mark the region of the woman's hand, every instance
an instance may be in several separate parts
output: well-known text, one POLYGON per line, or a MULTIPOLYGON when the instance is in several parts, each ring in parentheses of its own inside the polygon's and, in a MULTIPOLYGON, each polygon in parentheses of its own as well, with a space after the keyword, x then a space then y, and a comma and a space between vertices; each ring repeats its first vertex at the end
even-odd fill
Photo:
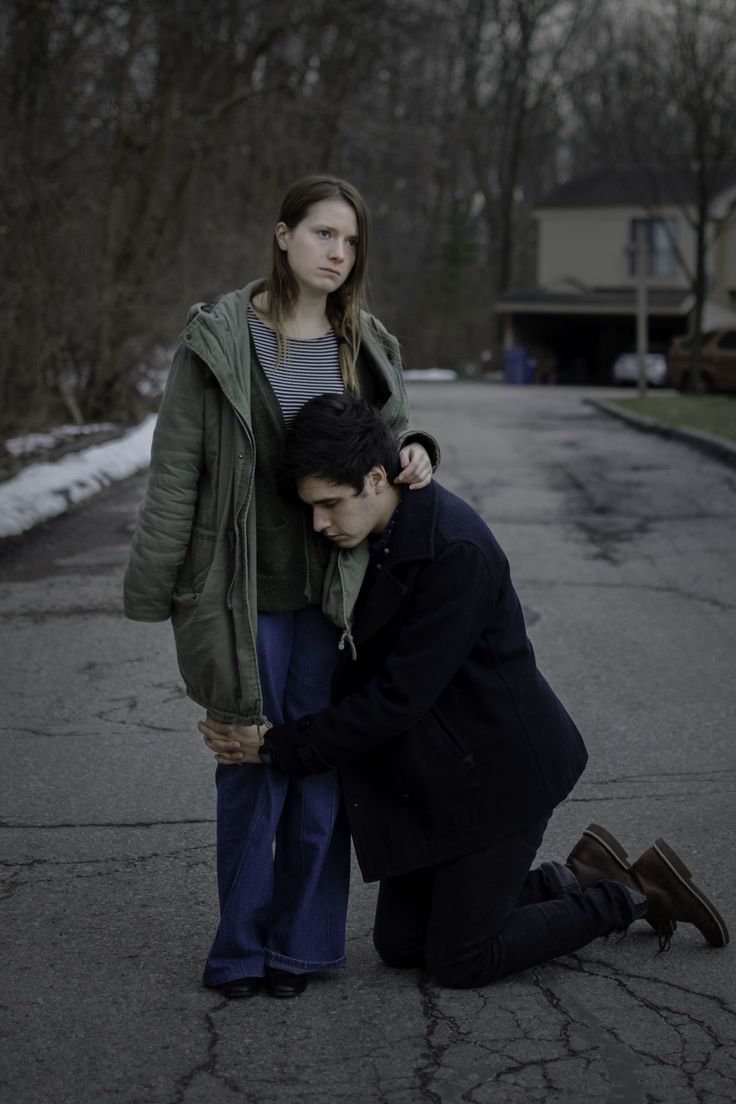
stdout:
POLYGON ((257 764, 261 762, 259 754, 260 739, 264 726, 253 725, 249 726, 224 723, 215 719, 208 714, 206 720, 198 722, 198 729, 202 733, 206 745, 214 752, 217 762, 232 765, 257 764))
POLYGON ((393 482, 409 485, 409 490, 420 489, 428 485, 432 478, 432 465, 426 449, 420 443, 412 442, 400 451, 399 456, 402 470, 393 482))

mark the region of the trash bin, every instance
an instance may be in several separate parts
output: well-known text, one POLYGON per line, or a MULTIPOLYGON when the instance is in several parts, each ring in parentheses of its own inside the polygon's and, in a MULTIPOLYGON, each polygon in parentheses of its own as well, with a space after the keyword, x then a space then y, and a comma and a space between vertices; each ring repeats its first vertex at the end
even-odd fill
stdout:
POLYGON ((504 380, 507 384, 518 385, 531 383, 533 377, 535 363, 534 359, 530 357, 526 348, 519 346, 511 346, 504 349, 504 380))

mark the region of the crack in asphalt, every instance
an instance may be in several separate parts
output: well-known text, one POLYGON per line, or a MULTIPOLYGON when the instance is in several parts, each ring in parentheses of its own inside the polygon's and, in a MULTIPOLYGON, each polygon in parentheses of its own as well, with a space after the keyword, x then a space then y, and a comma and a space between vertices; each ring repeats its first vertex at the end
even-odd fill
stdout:
POLYGON ((568 463, 557 463, 553 468, 563 492, 570 491, 582 506, 582 510, 569 510, 569 519, 594 549, 594 559, 604 561, 613 566, 620 566, 623 561, 624 546, 637 538, 646 537, 656 525, 675 521, 683 523, 713 519, 723 521, 719 514, 699 510, 691 511, 671 517, 644 512, 632 515, 632 496, 641 486, 641 482, 622 482, 620 470, 615 481, 607 477, 607 457, 600 457, 598 462, 588 469, 595 472, 594 481, 589 481, 588 473, 581 474, 568 463))
POLYGON ((669 779, 685 779, 691 782, 695 780, 715 778, 732 775, 736 776, 736 769, 725 769, 716 771, 658 771, 656 776, 646 775, 626 775, 609 779, 594 779, 596 785, 616 785, 626 782, 644 782, 659 781, 669 779))
MULTIPOLYGON (((658 1085, 659 1069, 675 1079, 672 1090, 665 1086, 665 1093, 687 1091, 694 1104, 715 1104, 716 1100, 736 1100, 736 1064, 733 1059, 736 1036, 736 1009, 725 999, 675 981, 619 969, 602 959, 569 955, 551 965, 532 971, 532 980, 547 1005, 560 1017, 559 1035, 548 1041, 555 1053, 528 1058, 511 1056, 499 1040, 481 1042, 440 1006, 440 991, 426 977, 420 982, 421 1008, 425 1024, 422 1053, 414 1071, 417 1101, 444 1104, 441 1082, 434 1088, 440 1075, 448 1076, 447 1057, 452 1048, 467 1041, 503 1061, 486 1079, 467 1086, 457 1099, 465 1101, 486 1100, 490 1085, 497 1091, 508 1078, 522 1091, 521 1074, 534 1069, 542 1084, 528 1099, 563 1100, 564 1090, 552 1072, 569 1061, 581 1062, 585 1068, 600 1062, 608 1082, 606 1104, 654 1104, 668 1099, 647 1087, 647 1079, 658 1085), (679 1046, 666 1051, 661 1046, 661 1033, 645 1031, 641 1037, 659 1040, 649 1049, 639 1043, 639 1035, 627 1042, 620 1027, 609 1026, 584 1002, 572 994, 563 979, 554 976, 556 970, 610 984, 628 1001, 663 1024, 679 1041, 679 1046), (640 989, 646 985, 658 991, 650 997, 640 989), (719 1029, 716 1017, 726 1021, 719 1029), (731 1067, 723 1067, 724 1057, 731 1067)), ((528 1026, 512 1007, 504 1009, 514 1024, 520 1041, 528 1036, 528 1026)), ((493 998, 494 1013, 499 1013, 497 991, 477 990, 472 993, 487 1007, 493 998)), ((631 1019, 624 1017, 624 1031, 631 1019)))
POLYGON ((533 587, 546 588, 554 584, 555 589, 571 589, 576 591, 589 590, 623 590, 629 593, 656 593, 711 606, 724 613, 729 613, 736 610, 736 604, 726 602, 712 596, 701 595, 689 590, 674 586, 666 586, 658 584, 641 583, 627 579, 623 582, 595 580, 572 580, 556 579, 553 584, 551 580, 524 578, 522 588, 533 587))
MULTIPOLYGON (((715 1007, 733 1022, 733 1041, 736 1042, 736 1007, 723 998, 715 994, 696 989, 690 985, 680 984, 673 980, 621 970, 605 960, 576 954, 565 956, 574 962, 574 966, 570 966, 563 960, 557 960, 554 965, 570 973, 579 973, 603 978, 628 991, 635 999, 639 1000, 639 996, 627 987, 627 982, 638 982, 662 987, 682 996, 688 1005, 693 998, 698 998, 715 1007)), ((641 999, 652 1012, 659 1015, 664 1006, 660 1003, 654 1004, 641 999)), ((680 1008, 677 1013, 685 1017, 691 1016, 686 1009, 680 1008)), ((701 1025, 707 1031, 716 1037, 712 1029, 701 1025)))
MULTIPOLYGON (((693 794, 691 789, 685 789, 681 791, 667 791, 658 793, 652 792, 626 792, 614 795, 604 795, 578 796, 574 793, 566 798, 566 804, 578 804, 615 803, 648 800, 654 802, 665 802, 676 799, 692 800, 693 794)), ((733 788, 714 788, 699 792, 701 796, 731 796, 734 792, 733 788)))
POLYGON ((98 821, 84 822, 76 821, 45 823, 40 823, 0 820, 0 829, 35 830, 80 829, 98 828, 106 829, 130 828, 135 829, 142 828, 149 829, 164 826, 190 826, 215 824, 215 817, 203 818, 170 819, 131 821, 98 821))
POLYGON ((423 1038, 424 1048, 419 1064, 415 1067, 414 1074, 421 1095, 419 1099, 437 1104, 443 1104, 442 1097, 431 1089, 431 1084, 442 1067, 442 1061, 445 1054, 457 1039, 466 1035, 453 1017, 442 1011, 437 1000, 437 992, 429 977, 425 975, 418 984, 421 997, 421 1010, 426 1025, 423 1038), (450 1038, 446 1043, 439 1043, 435 1036, 441 1026, 448 1026, 450 1038))
POLYGON ((217 1050, 220 1043, 218 1028, 215 1022, 215 1015, 225 1009, 229 1003, 228 998, 221 998, 216 1006, 203 1015, 206 1034, 206 1042, 205 1057, 176 1079, 173 1096, 168 1104, 185 1104, 186 1094, 199 1075, 204 1075, 219 1083, 235 1094, 239 1100, 253 1104, 257 1104, 256 1098, 246 1091, 239 1082, 217 1070, 217 1050))
MULTIPOLYGON (((571 1024, 590 1043, 602 1060, 609 1078, 610 1086, 607 1104, 646 1104, 646 1097, 641 1089, 638 1069, 631 1050, 617 1038, 615 1032, 607 1030, 593 1014, 569 994, 562 998, 549 984, 545 985, 542 980, 542 973, 533 972, 533 982, 553 1010, 568 1018, 563 1032, 569 1043, 571 1024)), ((569 1050, 570 1057, 575 1052, 569 1050)))
MULTIPOLYGON (((186 847, 176 848, 170 850, 153 852, 139 855, 121 855, 111 856, 101 859, 49 859, 35 858, 16 862, 4 860, 0 860, 0 870, 18 871, 31 869, 39 867, 68 867, 107 866, 111 864, 136 865, 140 862, 146 862, 158 859, 165 859, 185 855, 192 852, 204 850, 212 851, 213 844, 200 844, 186 847)), ((72 877, 85 876, 72 874, 72 877)))
POLYGON ((126 856, 113 856, 103 859, 58 860, 37 858, 15 862, 9 861, 0 861, 0 900, 9 901, 22 888, 58 884, 61 877, 68 884, 100 878, 108 878, 134 871, 153 861, 184 857, 194 852, 207 852, 207 858, 202 857, 198 862, 186 861, 187 872, 201 865, 210 866, 215 843, 208 843, 147 854, 126 856), (23 877, 24 873, 45 868, 60 871, 56 876, 23 877), (85 868, 98 867, 103 869, 80 869, 74 872, 73 867, 85 868))
MULTIPOLYGON (((74 739, 94 737, 99 734, 97 728, 87 729, 76 726, 70 729, 60 728, 52 732, 46 730, 17 726, 9 727, 0 725, 0 733, 6 732, 15 735, 29 736, 57 741, 68 738, 74 739)), ((146 732, 154 732, 162 734, 175 734, 181 736, 184 730, 183 726, 170 726, 150 723, 140 720, 127 720, 115 719, 101 713, 92 715, 110 725, 138 728, 146 732)))
MULTIPOLYGON (((561 969, 605 980, 639 1006, 665 1024, 680 1042, 679 1050, 668 1059, 660 1044, 655 1052, 632 1044, 628 1050, 653 1064, 684 1078, 694 1102, 705 1102, 714 1100, 713 1088, 696 1084, 697 1076, 705 1072, 721 1080, 726 1100, 736 1099, 736 1063, 733 1058, 736 1041, 736 1009, 722 998, 710 993, 705 993, 660 977, 654 978, 614 968, 603 960, 570 955, 575 967, 567 966, 563 959, 554 964, 561 969), (726 1018, 726 1039, 703 1016, 692 1009, 696 1000, 702 1001, 706 1008, 714 1008, 726 1018), (711 1067, 715 1056, 729 1056, 732 1072, 730 1077, 711 1067), (650 999, 635 989, 636 982, 654 987, 669 995, 650 999), (703 1053, 700 1059, 688 1058, 687 1051, 701 1043, 703 1053), (695 1061, 699 1062, 695 1069, 687 1068, 695 1061), (699 1032, 700 1038, 695 1040, 693 1031, 699 1032)), ((579 1010, 583 1007, 566 995, 565 1001, 579 1010)), ((595 1020, 586 1008, 582 1013, 590 1020, 595 1020)), ((622 1045, 615 1032, 611 1029, 610 1034, 622 1045)))
POLYGON ((646 799, 659 800, 674 798, 688 798, 692 801, 697 797, 720 796, 731 796, 736 788, 736 771, 726 769, 722 771, 692 772, 665 772, 661 775, 626 775, 619 778, 594 778, 581 780, 576 790, 566 800, 571 803, 586 803, 599 800, 603 802, 646 799), (623 791, 612 794, 605 791, 624 787, 623 791))

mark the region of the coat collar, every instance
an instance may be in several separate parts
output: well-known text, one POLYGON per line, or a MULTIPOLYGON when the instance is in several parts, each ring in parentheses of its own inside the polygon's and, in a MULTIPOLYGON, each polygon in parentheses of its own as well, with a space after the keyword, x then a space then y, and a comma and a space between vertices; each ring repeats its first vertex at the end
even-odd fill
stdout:
POLYGON ((388 566, 393 567, 403 562, 420 559, 430 559, 434 557, 435 531, 439 501, 438 487, 433 480, 428 486, 420 490, 411 491, 407 489, 402 492, 401 506, 392 540, 388 566))
POLYGON ((356 611, 354 639, 358 648, 387 622, 404 599, 406 592, 406 586, 395 569, 399 564, 432 559, 434 555, 434 537, 439 498, 438 487, 433 483, 419 491, 403 491, 401 507, 386 564, 372 581, 365 601, 359 601, 356 611))

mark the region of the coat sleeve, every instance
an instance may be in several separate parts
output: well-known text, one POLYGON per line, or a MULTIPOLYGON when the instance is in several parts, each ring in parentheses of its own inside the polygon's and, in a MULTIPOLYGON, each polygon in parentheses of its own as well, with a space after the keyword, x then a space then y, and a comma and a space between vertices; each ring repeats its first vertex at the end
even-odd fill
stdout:
POLYGON ((124 613, 132 620, 153 621, 166 620, 170 615, 173 591, 179 566, 183 562, 191 535, 199 481, 203 465, 203 421, 204 415, 203 366, 187 348, 181 345, 176 353, 160 408, 153 439, 148 487, 140 512, 124 580, 124 613))
POLYGON ((490 621, 502 582, 493 578, 483 550, 469 542, 453 542, 423 568, 410 595, 403 622, 381 671, 360 690, 344 698, 338 705, 269 730, 264 747, 281 770, 304 773, 338 768, 416 725, 430 709, 479 640, 490 621))

